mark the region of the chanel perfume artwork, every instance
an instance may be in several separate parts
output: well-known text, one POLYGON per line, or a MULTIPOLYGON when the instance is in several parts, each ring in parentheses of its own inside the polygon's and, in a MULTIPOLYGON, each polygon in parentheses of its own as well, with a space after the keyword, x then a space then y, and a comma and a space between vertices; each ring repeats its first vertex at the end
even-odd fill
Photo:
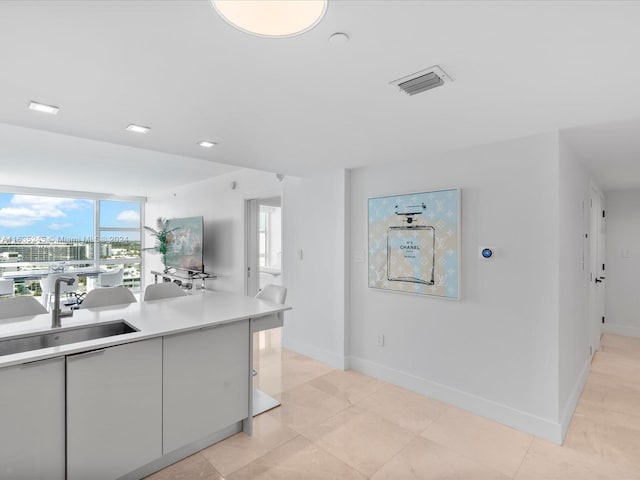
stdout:
POLYGON ((368 277, 369 287, 402 292, 436 296, 455 299, 459 298, 460 196, 459 188, 446 190, 372 198, 368 201, 368 277))

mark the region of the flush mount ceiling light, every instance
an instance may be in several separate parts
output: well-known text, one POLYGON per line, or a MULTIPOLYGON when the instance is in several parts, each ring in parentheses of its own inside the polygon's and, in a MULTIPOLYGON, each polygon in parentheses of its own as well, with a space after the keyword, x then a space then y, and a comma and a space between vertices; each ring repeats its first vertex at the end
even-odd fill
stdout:
POLYGON ((202 147, 207 148, 211 148, 215 146, 217 144, 214 142, 206 141, 202 141, 198 144, 202 147))
POLYGON ((318 24, 324 16, 327 8, 327 0, 211 0, 214 7, 223 19, 236 28, 244 32, 255 35, 269 37, 290 37, 306 32, 318 24))
POLYGON ((127 132, 128 131, 129 131, 137 133, 147 133, 150 129, 150 127, 147 127, 134 124, 131 124, 126 127, 127 132))
POLYGON ((44 113, 52 114, 53 115, 57 115, 59 111, 59 107, 39 103, 37 102, 31 101, 29 104, 28 108, 32 110, 44 113))

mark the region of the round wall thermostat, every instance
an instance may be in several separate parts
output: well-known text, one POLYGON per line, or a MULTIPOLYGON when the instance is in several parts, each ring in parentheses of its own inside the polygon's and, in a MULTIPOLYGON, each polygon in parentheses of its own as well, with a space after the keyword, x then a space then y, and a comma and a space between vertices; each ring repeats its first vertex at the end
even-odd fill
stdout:
POLYGON ((494 256, 494 251, 493 247, 480 247, 480 258, 483 259, 490 259, 494 256))

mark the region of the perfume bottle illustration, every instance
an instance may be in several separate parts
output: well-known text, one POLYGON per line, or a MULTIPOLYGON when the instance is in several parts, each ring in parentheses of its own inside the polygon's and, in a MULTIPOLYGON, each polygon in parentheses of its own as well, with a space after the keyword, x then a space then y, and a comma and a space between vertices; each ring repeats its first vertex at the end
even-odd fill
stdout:
POLYGON ((387 280, 415 283, 434 286, 435 247, 435 227, 424 224, 425 218, 423 214, 428 207, 422 202, 420 205, 401 206, 395 205, 395 213, 401 221, 401 225, 387 227, 387 280))

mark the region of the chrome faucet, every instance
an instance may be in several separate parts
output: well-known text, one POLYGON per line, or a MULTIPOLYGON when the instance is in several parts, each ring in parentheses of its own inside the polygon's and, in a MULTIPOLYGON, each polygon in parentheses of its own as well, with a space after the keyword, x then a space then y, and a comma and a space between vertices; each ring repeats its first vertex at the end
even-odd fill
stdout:
POLYGON ((67 312, 61 312, 60 305, 60 283, 63 282, 69 285, 73 285, 76 279, 69 277, 59 277, 55 280, 54 297, 54 304, 52 312, 52 328, 57 328, 61 327, 61 317, 68 317, 73 315, 73 311, 71 310, 67 312))

